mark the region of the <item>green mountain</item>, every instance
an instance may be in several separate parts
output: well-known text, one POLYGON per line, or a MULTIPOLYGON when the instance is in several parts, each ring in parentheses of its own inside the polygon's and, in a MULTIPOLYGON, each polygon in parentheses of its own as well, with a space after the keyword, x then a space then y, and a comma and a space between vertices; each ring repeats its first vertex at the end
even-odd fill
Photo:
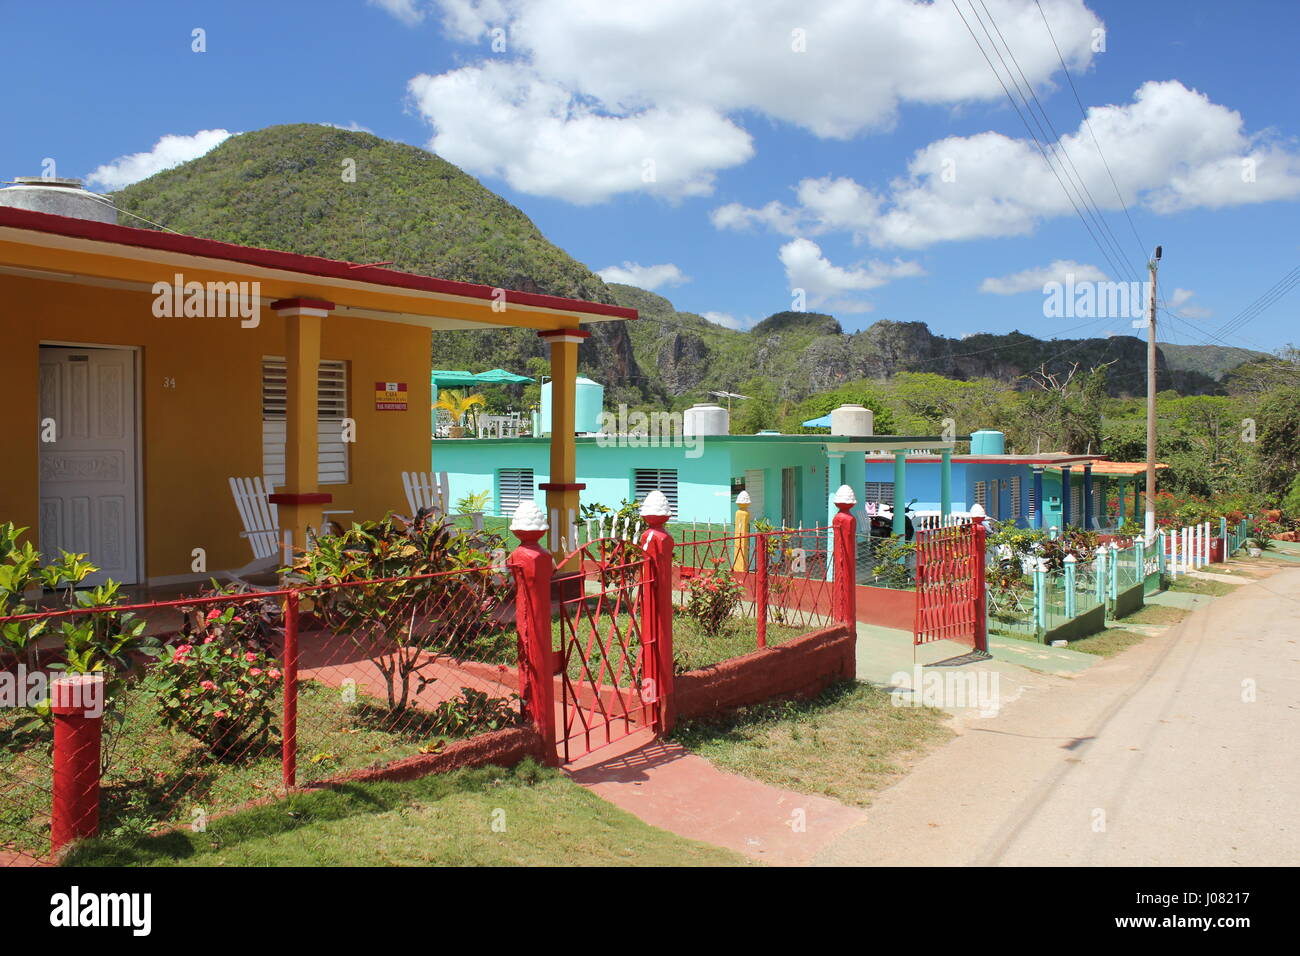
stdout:
MULTIPOLYGON (((1021 332, 951 339, 933 334, 924 322, 879 321, 862 331, 847 334, 832 315, 778 311, 746 331, 725 328, 692 313, 679 312, 667 298, 634 287, 607 283, 548 240, 522 212, 452 165, 425 150, 360 132, 296 123, 233 136, 205 156, 121 190, 114 198, 122 211, 187 234, 356 262, 391 262, 394 269, 637 307, 641 321, 596 323, 582 354, 581 371, 606 385, 608 401, 683 405, 706 397, 709 390, 735 390, 759 377, 772 386, 775 398, 796 400, 849 382, 890 376, 901 371, 930 372, 956 379, 993 378, 1028 385, 1023 376, 1043 366, 1054 372, 1111 362, 1106 386, 1114 395, 1139 394, 1145 390, 1145 344, 1132 336, 1075 340, 1042 340, 1021 332)), ((528 330, 439 333, 432 349, 436 367, 527 369, 528 359, 544 357, 544 344, 528 330)), ((1159 370, 1160 388, 1177 387, 1184 392, 1217 392, 1227 371, 1259 354, 1213 347, 1164 345, 1159 370)), ((142 220, 124 214, 122 222, 143 226, 142 220)))
MULTIPOLYGON (((123 189, 113 196, 120 210, 183 233, 266 248, 365 263, 391 262, 393 269, 531 292, 547 293, 609 303, 614 299, 601 279, 547 239, 522 212, 453 165, 423 149, 358 132, 314 124, 281 125, 232 137, 204 156, 123 189)), ((544 343, 524 330, 440 334, 436 349, 438 367, 523 367, 527 358, 544 355, 544 343)), ((592 375, 629 384, 641 377, 633 362, 625 322, 596 323, 585 351, 592 375)), ((121 223, 148 227, 141 219, 122 214, 121 223)))

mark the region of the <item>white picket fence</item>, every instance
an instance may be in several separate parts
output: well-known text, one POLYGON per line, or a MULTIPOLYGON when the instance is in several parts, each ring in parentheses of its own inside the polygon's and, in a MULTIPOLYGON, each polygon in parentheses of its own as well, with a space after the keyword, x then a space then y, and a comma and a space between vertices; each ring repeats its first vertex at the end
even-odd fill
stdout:
POLYGON ((1211 522, 1206 522, 1171 530, 1162 530, 1158 532, 1159 552, 1165 558, 1165 571, 1173 579, 1210 563, 1211 522))

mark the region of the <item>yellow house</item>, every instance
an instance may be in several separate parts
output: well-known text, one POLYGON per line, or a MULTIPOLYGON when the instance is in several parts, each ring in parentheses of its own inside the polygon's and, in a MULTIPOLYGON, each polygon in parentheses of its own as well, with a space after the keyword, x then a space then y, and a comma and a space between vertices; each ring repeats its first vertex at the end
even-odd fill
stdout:
POLYGON ((182 584, 248 564, 252 557, 229 485, 230 477, 273 476, 280 524, 300 544, 308 527, 320 528, 323 510, 351 513, 349 520, 375 519, 406 508, 400 472, 430 469, 430 333, 475 328, 516 326, 534 329, 550 343, 556 422, 546 511, 565 515, 578 507, 572 427, 578 350, 590 322, 637 318, 634 310, 552 296, 522 293, 315 257, 273 251, 0 205, 0 373, 5 405, 0 420, 0 519, 31 528, 43 552, 86 551, 106 576, 127 584, 182 584))

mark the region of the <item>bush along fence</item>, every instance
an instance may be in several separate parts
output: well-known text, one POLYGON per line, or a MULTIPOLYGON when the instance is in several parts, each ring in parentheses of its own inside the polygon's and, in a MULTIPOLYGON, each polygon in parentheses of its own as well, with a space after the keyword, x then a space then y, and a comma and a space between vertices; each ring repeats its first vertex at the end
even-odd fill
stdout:
POLYGON ((541 547, 548 523, 536 504, 525 502, 511 527, 520 543, 508 556, 500 540, 418 516, 407 524, 390 519, 322 538, 289 569, 285 587, 261 592, 234 585, 190 598, 127 605, 114 586, 77 590, 94 568, 76 555, 46 569, 30 544, 17 546, 19 529, 0 527, 0 829, 0 865, 46 859, 73 840, 95 834, 130 836, 183 825, 201 830, 208 818, 302 786, 378 777, 406 776, 489 760, 508 764, 530 753, 550 761, 570 760, 637 728, 667 732, 678 714, 738 706, 785 694, 813 693, 854 672, 855 527, 846 504, 829 527, 801 532, 769 531, 676 544, 666 529, 668 502, 653 494, 642 507, 640 538, 604 537, 557 555, 541 547), (46 586, 38 607, 23 602, 46 586))
POLYGON ((0 788, 0 863, 28 862, 85 835, 142 833, 169 826, 203 827, 208 817, 296 786, 404 769, 405 764, 476 762, 477 749, 524 748, 536 737, 521 726, 513 584, 501 550, 424 518, 405 526, 388 520, 324 538, 292 568, 293 586, 264 592, 229 586, 190 599, 124 604, 115 585, 75 590, 95 568, 76 555, 43 569, 31 544, 17 545, 17 528, 0 527, 0 646, 0 788), (41 608, 25 603, 24 594, 42 591, 41 608))
POLYGON ((988 554, 988 618, 991 632, 1047 643, 1080 638, 1104 629, 1106 621, 1124 617, 1142 606, 1144 597, 1163 588, 1167 580, 1225 558, 1248 542, 1250 523, 1244 520, 1230 526, 1225 518, 1190 526, 1159 531, 1150 544, 1140 538, 1116 538, 1096 545, 1097 535, 1074 530, 1042 539, 1025 536, 1028 546, 1018 550, 1004 543, 991 548, 988 554))

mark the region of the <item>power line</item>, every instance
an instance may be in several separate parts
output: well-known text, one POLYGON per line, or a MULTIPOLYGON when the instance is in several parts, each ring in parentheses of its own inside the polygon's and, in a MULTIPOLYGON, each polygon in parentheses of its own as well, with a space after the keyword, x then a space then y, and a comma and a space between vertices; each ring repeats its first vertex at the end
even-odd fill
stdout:
MULTIPOLYGON (((1039 129, 1063 171, 1068 162, 1070 172, 1069 178, 1080 200, 1103 236, 1108 240, 1116 258, 1128 271, 1130 279, 1136 279, 1136 275, 1125 259, 1116 237, 1105 220, 1104 215, 1069 153, 1063 138, 1052 122, 1046 110, 1020 65, 1009 44, 984 0, 980 0, 980 5, 1015 67, 1047 128, 1043 130, 1043 123, 1038 123, 1039 129)), ((1012 76, 1013 83, 1032 116, 1034 112, 1019 85, 1012 76)), ((997 53, 997 46, 990 35, 989 40, 997 53)), ((1005 69, 1006 63, 999 52, 999 59, 1005 69)), ((978 17, 972 2, 968 0, 973 13, 978 17)), ((988 32, 981 19, 981 25, 987 37, 988 32)))
MULTIPOLYGON (((1048 157, 1047 153, 1039 139, 1030 126, 1019 106, 992 60, 957 4, 957 0, 952 0, 953 6, 1003 90, 1030 137, 1034 142, 1048 167, 1056 178, 1076 214, 1110 266, 1117 274, 1124 271, 1116 266, 1110 254, 1097 236, 1088 220, 1083 214, 1057 168, 1048 157)), ((996 54, 996 45, 989 36, 990 42, 996 54)), ((998 52, 999 57, 1006 68, 1005 61, 998 52)), ((981 25, 987 35, 987 29, 980 20, 981 25)), ((972 5, 972 14, 976 13, 972 5)))

